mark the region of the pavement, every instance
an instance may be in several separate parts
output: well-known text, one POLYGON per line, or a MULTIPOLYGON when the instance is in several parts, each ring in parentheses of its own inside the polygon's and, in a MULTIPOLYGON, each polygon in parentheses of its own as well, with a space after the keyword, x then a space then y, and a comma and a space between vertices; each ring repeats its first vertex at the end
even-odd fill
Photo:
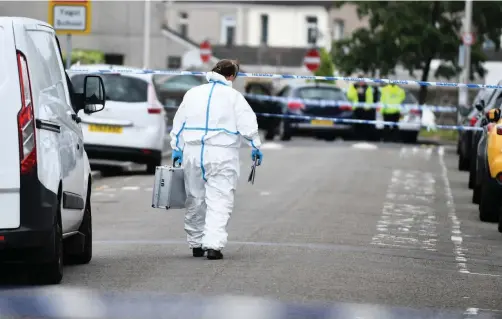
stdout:
MULTIPOLYGON (((94 235, 94 257, 89 265, 66 267, 62 288, 88 288, 100 292, 128 292, 183 296, 216 296, 225 295, 262 297, 299 304, 319 303, 323 304, 348 303, 417 309, 458 310, 465 318, 502 317, 502 235, 498 233, 496 225, 479 222, 477 207, 470 203, 471 193, 467 186, 467 173, 458 171, 454 146, 390 144, 335 141, 331 142, 299 138, 289 142, 272 142, 264 144, 264 164, 258 168, 254 186, 246 183, 251 164, 249 150, 242 149, 240 183, 237 191, 235 208, 228 227, 229 243, 224 252, 225 260, 215 261, 192 257, 185 240, 182 210, 163 210, 151 208, 153 177, 133 168, 116 175, 95 180, 92 195, 94 235)), ((365 315, 359 318, 377 318, 365 315)))

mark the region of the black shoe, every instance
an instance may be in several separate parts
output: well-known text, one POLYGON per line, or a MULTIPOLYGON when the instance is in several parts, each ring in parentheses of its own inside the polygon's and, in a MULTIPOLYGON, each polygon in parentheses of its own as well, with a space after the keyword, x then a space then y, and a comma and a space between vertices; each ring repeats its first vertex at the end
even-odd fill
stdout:
POLYGON ((193 257, 203 257, 205 252, 201 247, 197 247, 199 248, 194 248, 192 249, 193 257))
POLYGON ((207 252, 207 259, 214 260, 218 260, 223 258, 223 254, 218 250, 208 249, 207 252))

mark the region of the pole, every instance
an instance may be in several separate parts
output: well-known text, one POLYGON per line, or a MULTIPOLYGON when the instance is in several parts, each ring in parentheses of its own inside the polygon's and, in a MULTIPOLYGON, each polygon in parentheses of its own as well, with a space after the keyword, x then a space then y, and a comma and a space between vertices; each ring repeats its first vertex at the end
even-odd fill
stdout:
POLYGON ((67 34, 66 38, 67 42, 66 65, 66 69, 70 69, 71 67, 72 46, 72 36, 71 34, 67 34))
POLYGON ((150 31, 151 21, 150 23, 151 17, 151 4, 150 0, 145 0, 144 11, 144 37, 143 64, 143 68, 148 68, 148 67, 150 63, 150 31))
MULTIPOLYGON (((462 83, 468 83, 470 80, 471 51, 471 44, 464 44, 464 61, 462 79, 462 83)), ((471 34, 472 14, 472 0, 465 0, 465 10, 464 33, 471 34)), ((468 102, 468 88, 462 88, 459 91, 459 105, 467 106, 468 102)))

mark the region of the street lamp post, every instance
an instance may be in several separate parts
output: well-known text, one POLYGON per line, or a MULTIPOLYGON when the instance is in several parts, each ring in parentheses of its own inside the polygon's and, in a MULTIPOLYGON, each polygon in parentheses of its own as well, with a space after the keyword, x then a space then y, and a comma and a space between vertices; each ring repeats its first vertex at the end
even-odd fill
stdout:
MULTIPOLYGON (((464 43, 463 48, 464 52, 463 57, 464 59, 463 64, 462 83, 468 83, 470 79, 471 52, 471 43, 464 43)), ((465 13, 464 30, 464 34, 471 34, 472 16, 472 0, 465 0, 465 13)), ((460 88, 459 93, 459 106, 467 106, 468 102, 468 97, 469 95, 468 88, 464 87, 465 88, 460 88)))
POLYGON ((151 1, 149 0, 145 0, 144 9, 144 21, 143 52, 143 68, 147 68, 149 67, 150 59, 150 38, 151 16, 151 1))

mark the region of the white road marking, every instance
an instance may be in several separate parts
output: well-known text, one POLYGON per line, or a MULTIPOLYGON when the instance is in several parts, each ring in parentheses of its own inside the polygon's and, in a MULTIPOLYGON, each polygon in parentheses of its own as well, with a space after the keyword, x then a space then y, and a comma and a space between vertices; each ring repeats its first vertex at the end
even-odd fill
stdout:
POLYGON ((405 170, 394 170, 387 192, 386 201, 383 208, 381 218, 377 224, 377 234, 372 239, 371 245, 386 246, 404 248, 416 248, 431 251, 436 251, 437 234, 436 229, 437 221, 435 212, 430 205, 434 200, 435 188, 435 180, 432 173, 425 173, 421 171, 405 170))
POLYGON ((261 193, 260 191, 260 195, 263 196, 267 196, 271 194, 271 193, 266 191, 262 191, 261 193))
POLYGON ((122 190, 139 190, 139 187, 137 186, 126 186, 122 187, 122 190))
POLYGON ((433 148, 431 147, 419 147, 416 146, 412 147, 402 147, 400 151, 399 156, 402 158, 416 157, 420 157, 426 159, 428 162, 431 158, 433 153, 433 148))
POLYGON ((263 149, 283 149, 284 147, 284 145, 278 143, 272 142, 266 142, 268 143, 263 143, 260 148, 263 149))
POLYGON ((113 192, 117 190, 114 188, 107 188, 103 190, 106 192, 113 192))
POLYGON ((152 192, 153 190, 153 188, 151 187, 147 188, 145 188, 144 191, 148 192, 152 192))
POLYGON ((451 240, 454 246, 454 253, 457 264, 458 271, 461 273, 469 273, 467 266, 467 260, 466 255, 467 249, 462 246, 463 239, 461 230, 460 226, 460 222, 457 216, 452 193, 448 177, 448 173, 446 165, 444 159, 444 148, 441 146, 438 150, 439 158, 439 162, 441 169, 442 173, 442 177, 444 185, 444 193, 447 199, 446 203, 448 210, 448 216, 450 220, 451 224, 451 240))
POLYGON ((378 146, 374 144, 368 143, 364 143, 365 142, 361 143, 356 143, 351 146, 353 148, 360 149, 364 149, 371 150, 378 149, 378 146))

